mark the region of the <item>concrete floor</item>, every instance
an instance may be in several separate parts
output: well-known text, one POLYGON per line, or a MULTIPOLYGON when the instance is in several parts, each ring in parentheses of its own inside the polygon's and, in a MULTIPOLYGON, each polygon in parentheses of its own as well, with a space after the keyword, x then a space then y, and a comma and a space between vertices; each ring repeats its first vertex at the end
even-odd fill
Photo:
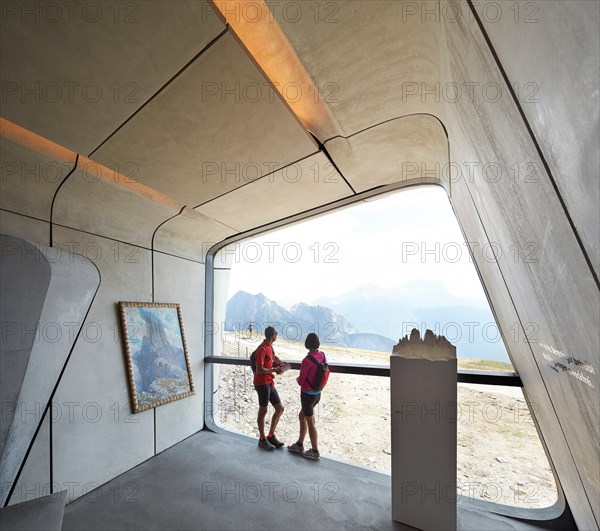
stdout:
MULTIPOLYGON (((395 523, 391 519, 390 476, 324 458, 317 462, 309 461, 284 449, 271 452, 260 451, 251 439, 203 431, 198 433, 68 505, 64 514, 63 530, 202 530, 206 529, 233 530, 247 529, 316 530, 344 529, 407 530, 412 528, 395 523)), ((541 527, 459 504, 458 530, 533 530, 541 527)))

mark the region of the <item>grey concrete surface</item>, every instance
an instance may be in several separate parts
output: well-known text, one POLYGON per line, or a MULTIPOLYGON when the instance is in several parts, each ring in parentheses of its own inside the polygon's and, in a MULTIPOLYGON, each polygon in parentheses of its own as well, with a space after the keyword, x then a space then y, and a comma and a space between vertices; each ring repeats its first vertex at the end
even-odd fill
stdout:
POLYGON ((50 441, 50 415, 48 412, 44 417, 42 424, 34 440, 33 445, 22 470, 18 477, 13 492, 8 501, 8 506, 39 498, 50 493, 51 489, 50 470, 51 470, 50 441))
MULTIPOLYGON (((581 483, 573 471, 576 465, 570 457, 570 451, 555 410, 551 405, 549 393, 540 374, 540 369, 532 350, 534 346, 526 341, 517 309, 502 276, 502 268, 494 261, 484 257, 484 249, 490 249, 490 242, 478 216, 461 219, 461 225, 477 266, 478 271, 491 303, 491 307, 498 323, 509 325, 508 330, 500 328, 502 338, 513 364, 518 370, 523 383, 523 392, 527 397, 535 419, 540 428, 540 438, 545 445, 550 445, 552 452, 549 456, 549 461, 555 469, 560 478, 557 482, 568 492, 579 493, 572 496, 569 503, 575 513, 588 511, 588 507, 581 483), (553 459, 551 455, 559 455, 561 459, 553 459)), ((477 190, 469 191, 466 179, 461 179, 453 184, 454 193, 452 200, 453 208, 460 213, 475 208, 470 193, 476 194, 477 190)), ((462 160, 461 154, 453 147, 452 160, 462 160)), ((456 146, 456 142, 451 140, 451 146, 456 146)), ((530 323, 527 330, 530 331, 532 324, 530 323)))
POLYGON ((155 408, 156 452, 160 452, 203 428, 204 419, 204 351, 203 330, 201 324, 204 320, 204 303, 197 295, 204 290, 204 265, 183 259, 154 252, 154 302, 175 302, 180 304, 184 331, 196 395, 155 408))
POLYGON ((38 244, 48 246, 50 242, 50 223, 45 221, 28 217, 4 210, 0 210, 0 232, 7 234, 19 235, 19 237, 38 244))
POLYGON ((0 207, 25 215, 44 220, 50 220, 52 202, 54 195, 60 184, 74 166, 75 158, 75 153, 71 154, 72 159, 64 161, 37 151, 31 146, 26 146, 0 135, 1 178, 0 183, 0 207))
POLYGON ((222 223, 235 228, 240 232, 284 218, 299 204, 304 211, 352 195, 352 191, 334 167, 323 154, 319 153, 269 175, 248 183, 225 195, 194 209, 222 223), (240 208, 240 205, 260 205, 268 200, 268 208, 240 208))
POLYGON ((433 350, 432 345, 408 345, 413 349, 418 348, 423 359, 411 359, 403 356, 403 349, 398 349, 390 358, 391 442, 392 508, 393 519, 420 529, 450 531, 456 529, 457 515, 457 421, 456 349, 450 346, 441 354, 450 356, 455 359, 425 359, 433 350))
POLYGON ((0 270, 0 283, 2 294, 0 301, 0 312, 3 333, 0 348, 0 402, 3 412, 0 424, 0 460, 4 454, 7 445, 9 432, 14 421, 20 422, 21 413, 17 408, 31 353, 35 343, 39 341, 38 326, 51 278, 51 267, 43 253, 32 244, 24 240, 0 233, 0 243, 2 266, 0 270), (22 333, 25 329, 30 333, 22 333))
POLYGON ((156 98, 114 135, 92 158, 109 167, 133 162, 139 170, 135 178, 143 184, 172 197, 181 204, 193 207, 216 197, 266 173, 271 166, 281 167, 317 151, 315 143, 269 86, 264 76, 231 35, 227 32, 212 47, 199 57, 156 98))
MULTIPOLYGON (((592 528, 597 525, 596 504, 585 500, 598 499, 600 491, 600 473, 598 466, 597 428, 600 405, 598 398, 600 355, 596 322, 600 320, 600 306, 595 282, 540 159, 509 94, 505 89, 498 102, 481 97, 471 102, 466 98, 449 107, 449 131, 456 146, 457 162, 463 167, 476 161, 472 178, 462 177, 490 244, 495 246, 501 276, 486 285, 491 294, 507 288, 518 317, 517 322, 498 321, 504 336, 518 335, 518 340, 529 344, 536 368, 530 365, 522 348, 512 351, 515 368, 526 379, 528 370, 536 370, 548 393, 548 401, 541 392, 534 397, 540 410, 555 410, 563 433, 541 426, 552 462, 558 467, 568 501, 588 507, 574 513, 581 528, 592 528), (522 167, 531 162, 538 168, 533 179, 526 179, 524 174, 512 175, 509 168, 516 162, 522 167), (489 163, 503 169, 499 178, 491 177, 483 169, 489 163), (575 377, 581 369, 574 362, 589 366, 594 373, 585 371, 587 382, 575 377), (564 435, 569 451, 564 453, 560 440, 564 435)), ((475 22, 462 19, 447 34, 451 70, 457 83, 473 80, 483 86, 490 83, 502 86, 503 81, 475 22)), ((467 205, 458 196, 460 182, 453 185, 452 201, 459 219, 468 222, 473 215, 472 207, 462 211, 459 205, 467 205)), ((492 300, 500 316, 510 313, 500 308, 502 298, 492 300)), ((477 261, 484 268, 489 256, 477 261)))
POLYGON ((477 4, 476 8, 495 49, 518 94, 519 100, 541 146, 571 216, 592 260, 597 274, 600 272, 600 243, 597 230, 600 199, 600 182, 598 178, 600 137, 599 132, 600 109, 596 97, 590 96, 596 92, 600 83, 598 67, 600 4, 583 0, 553 1, 519 6, 518 11, 497 19, 489 0, 477 4), (569 31, 563 32, 567 20, 569 31))
MULTIPOLYGON (((2 246, 5 251, 11 243, 17 250, 15 254, 3 253, 2 282, 2 329, 7 331, 10 324, 16 333, 3 337, 2 368, 3 388, 8 389, 11 394, 1 398, 14 402, 16 413, 11 420, 2 454, 0 469, 0 479, 2 487, 2 504, 6 501, 8 494, 7 488, 17 479, 17 475, 38 426, 42 421, 42 412, 51 397, 100 282, 98 271, 92 263, 82 256, 66 253, 54 247, 36 247, 23 240, 2 235, 2 246), (28 263, 34 267, 26 267, 28 263)), ((3 412, 7 405, 3 401, 3 412)))
POLYGON ((166 222, 156 231, 154 239, 154 249, 160 251, 199 262, 203 262, 206 254, 212 246, 223 239, 236 233, 237 231, 186 206, 181 214, 166 222))
POLYGON ((121 529, 233 529, 328 529, 351 528, 392 529, 388 476, 374 474, 361 469, 353 476, 330 467, 326 461, 310 462, 284 449, 270 453, 259 450, 253 440, 242 441, 202 431, 94 492, 67 506, 63 529, 121 529), (110 488, 118 486, 121 496, 116 501, 109 496, 110 488))
POLYGON ((150 248, 155 228, 169 218, 177 214, 183 206, 170 199, 145 188, 135 181, 135 174, 128 175, 129 171, 135 172, 135 166, 121 169, 126 175, 115 173, 100 165, 85 159, 79 162, 77 169, 59 190, 56 196, 52 222, 57 224, 140 246, 150 248))
POLYGON ((62 526, 66 497, 66 491, 62 491, 33 500, 14 505, 0 509, 0 525, 3 531, 60 531, 62 526))
MULTIPOLYGON (((342 130, 342 135, 347 136, 392 118, 419 112, 431 112, 439 116, 443 107, 441 98, 422 96, 422 86, 434 87, 441 79, 441 65, 444 56, 442 30, 439 17, 422 15, 426 10, 433 11, 440 4, 435 0, 425 0, 413 4, 419 12, 411 16, 405 2, 392 2, 384 0, 352 1, 337 1, 319 7, 318 24, 306 9, 301 17, 290 17, 287 11, 294 2, 286 0, 272 9, 273 14, 309 74, 318 84, 322 98, 329 107, 342 130)), ((326 130, 313 131, 322 142, 339 133, 326 130)))
POLYGON ((442 126, 437 118, 427 115, 415 115, 403 117, 356 134, 348 139, 336 138, 326 142, 326 147, 343 174, 358 193, 377 186, 401 182, 417 181, 423 184, 443 182, 443 169, 448 167, 448 141, 442 126))
POLYGON ((55 226, 55 244, 64 248, 70 247, 92 260, 99 269, 102 281, 79 340, 76 344, 56 394, 52 436, 53 481, 57 488, 67 488, 69 500, 127 470, 154 455, 154 421, 152 409, 132 416, 123 346, 121 341, 117 305, 118 301, 152 301, 152 275, 150 251, 70 229, 55 226))
POLYGON ((50 7, 38 3, 32 6, 19 2, 6 6, 2 22, 2 61, 1 72, 5 90, 1 116, 81 154, 87 156, 141 106, 224 28, 205 1, 160 1, 108 5, 99 3, 88 8, 82 4, 70 7, 60 4, 50 7))
MULTIPOLYGON (((345 464, 322 457, 319 462, 309 461, 284 449, 268 452, 258 449, 255 441, 249 438, 238 438, 202 431, 66 506, 63 530, 204 530, 208 529, 231 530, 271 529, 284 530, 333 530, 338 529, 409 530, 414 528, 393 522, 391 515, 390 476, 345 464)), ((542 525, 530 524, 487 512, 467 503, 459 503, 457 529, 474 531, 531 530, 547 528, 542 525)))

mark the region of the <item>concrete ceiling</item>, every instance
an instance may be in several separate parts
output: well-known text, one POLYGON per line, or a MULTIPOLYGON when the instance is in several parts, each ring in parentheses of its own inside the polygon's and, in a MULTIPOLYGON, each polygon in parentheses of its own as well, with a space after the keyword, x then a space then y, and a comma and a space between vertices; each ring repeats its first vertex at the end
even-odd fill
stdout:
POLYGON ((324 155, 322 153, 311 156, 237 189, 230 193, 215 199, 195 209, 205 215, 235 228, 239 233, 268 223, 275 219, 282 219, 301 210, 309 210, 345 197, 352 195, 352 190, 324 155), (250 205, 254 203, 260 204, 262 208, 244 208, 244 205, 250 205))
MULTIPOLYGON (((426 33, 412 29, 385 40, 371 25, 355 24, 375 8, 385 15, 384 32, 392 31, 401 13, 393 3, 351 3, 340 14, 339 23, 314 27, 308 19, 295 26, 281 20, 281 28, 301 58, 296 74, 330 81, 317 84, 327 111, 341 125, 326 145, 342 173, 331 163, 276 89, 243 45, 206 1, 133 3, 137 11, 118 13, 131 24, 105 15, 95 24, 71 24, 65 16, 55 23, 43 19, 36 25, 19 23, 18 18, 3 26, 2 78, 7 81, 1 115, 13 129, 64 148, 63 160, 45 161, 62 167, 57 181, 34 187, 17 177, 2 183, 10 209, 49 220, 54 199, 54 223, 151 248, 154 231, 159 248, 200 260, 211 242, 350 197, 358 192, 405 180, 401 169, 404 162, 422 160, 439 165, 447 161, 447 139, 441 125, 431 116, 410 116, 382 125, 377 124, 418 109, 402 105, 401 95, 395 94, 392 102, 386 85, 414 75, 438 78, 439 27, 428 24, 426 33), (368 81, 373 69, 393 76, 375 84, 368 81), (359 51, 360 40, 373 41, 370 55, 359 51), (57 189, 79 155, 78 170, 57 189), (266 202, 265 208, 249 209, 246 205, 266 202), (369 160, 378 160, 377 170, 369 169, 369 160), (102 94, 97 99, 93 88, 100 87, 102 94), (341 45, 345 53, 330 51, 341 45), (360 39, 347 39, 358 31, 360 39)), ((15 166, 38 164, 38 142, 26 142, 23 146, 3 133, 3 158, 15 166)), ((314 134, 322 140, 324 132, 315 127, 314 134)), ((275 16, 266 31, 274 29, 275 16)), ((314 112, 323 113, 322 103, 314 112)))
POLYGON ((8 136, 7 128, 2 126, 2 134, 0 138, 0 157, 2 161, 1 167, 2 171, 1 182, 0 207, 7 210, 18 210, 21 214, 48 221, 50 220, 52 202, 55 192, 75 165, 76 154, 67 150, 56 149, 44 150, 39 150, 25 142, 23 138, 8 136), (23 172, 26 167, 30 172, 23 172))
POLYGON ((74 151, 87 156, 134 113, 205 46, 225 28, 217 17, 205 17, 203 2, 177 0, 173 2, 150 2, 106 5, 96 4, 100 8, 74 12, 70 15, 65 4, 55 4, 55 9, 40 10, 40 5, 30 7, 38 10, 37 19, 20 13, 9 17, 7 5, 1 33, 2 61, 0 69, 3 85, 2 117, 74 151))
POLYGON ((337 137, 330 140, 325 144, 330 154, 352 186, 359 193, 375 187, 401 182, 424 183, 440 183, 444 177, 443 170, 448 167, 448 139, 440 121, 433 116, 425 114, 417 114, 396 119, 357 133, 347 138, 337 137))
POLYGON ((268 82, 231 34, 226 33, 99 149, 92 158, 109 167, 133 163, 139 171, 135 179, 191 207, 196 206, 268 173, 270 168, 284 166, 317 151, 316 145, 279 98, 268 87, 268 82))
MULTIPOLYGON (((442 101, 434 95, 425 99, 409 97, 410 93, 424 85, 432 87, 441 80, 441 26, 435 17, 430 16, 416 24, 411 23, 414 17, 407 17, 407 9, 404 2, 350 0, 352 1, 322 5, 317 15, 296 17, 292 15, 294 2, 284 2, 273 8, 273 15, 312 79, 317 81, 317 87, 324 102, 328 105, 340 127, 340 135, 347 136, 390 119, 418 112, 432 112, 439 115, 442 101), (367 22, 376 20, 376 24, 367 22)), ((324 142, 332 136, 326 131, 314 133, 324 142)), ((437 2, 419 2, 419 7, 433 9, 437 2)))

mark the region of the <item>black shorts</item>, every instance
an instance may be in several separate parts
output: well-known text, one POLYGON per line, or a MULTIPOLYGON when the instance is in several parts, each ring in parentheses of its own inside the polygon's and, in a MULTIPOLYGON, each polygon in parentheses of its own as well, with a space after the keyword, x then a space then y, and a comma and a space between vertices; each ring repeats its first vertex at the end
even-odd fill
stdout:
POLYGON ((259 407, 268 407, 269 401, 274 407, 281 402, 280 398, 276 389, 269 384, 256 386, 254 387, 258 394, 259 407))
POLYGON ((311 394, 301 391, 301 403, 302 411, 305 416, 314 416, 314 408, 319 402, 321 397, 321 393, 315 394, 311 394))

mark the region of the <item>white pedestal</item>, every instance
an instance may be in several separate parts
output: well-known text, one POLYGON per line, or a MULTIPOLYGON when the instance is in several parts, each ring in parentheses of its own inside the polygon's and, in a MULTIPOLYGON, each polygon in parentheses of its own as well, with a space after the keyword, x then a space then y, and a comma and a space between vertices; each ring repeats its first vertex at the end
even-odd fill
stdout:
POLYGON ((457 432, 456 413, 457 389, 456 380, 457 364, 456 359, 443 361, 432 361, 428 359, 408 359, 391 355, 391 430, 392 514, 394 520, 427 531, 439 530, 450 531, 456 530, 456 490, 457 432))

